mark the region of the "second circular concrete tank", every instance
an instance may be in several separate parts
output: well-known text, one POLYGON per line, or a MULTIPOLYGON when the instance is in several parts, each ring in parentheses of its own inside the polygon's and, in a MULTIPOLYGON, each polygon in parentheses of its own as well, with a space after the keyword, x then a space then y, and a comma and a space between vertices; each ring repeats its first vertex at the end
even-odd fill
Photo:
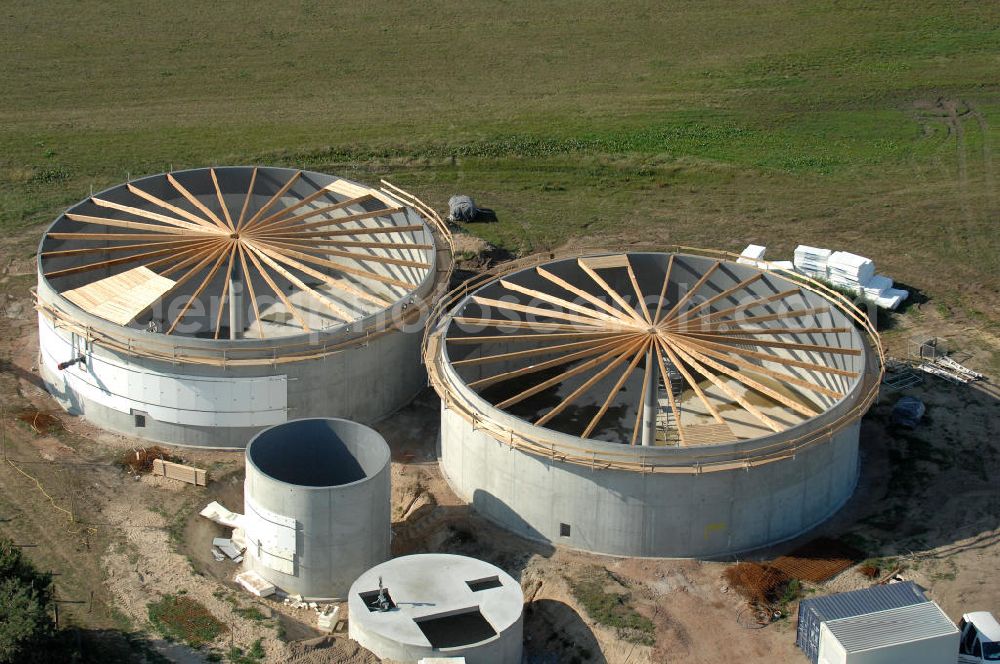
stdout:
POLYGON ((777 266, 742 264, 723 252, 688 250, 600 254, 509 264, 454 291, 442 303, 453 307, 431 323, 424 356, 431 380, 443 400, 439 465, 452 488, 481 514, 525 537, 602 554, 657 557, 717 557, 766 546, 800 535, 830 517, 850 498, 857 480, 860 419, 876 397, 882 374, 882 353, 876 328, 854 304, 823 284, 777 266))
POLYGON ((246 517, 247 566, 286 592, 313 599, 344 597, 353 581, 365 570, 390 558, 390 450, 384 439, 373 429, 344 419, 312 418, 295 420, 266 429, 253 438, 247 446, 244 509, 246 517))

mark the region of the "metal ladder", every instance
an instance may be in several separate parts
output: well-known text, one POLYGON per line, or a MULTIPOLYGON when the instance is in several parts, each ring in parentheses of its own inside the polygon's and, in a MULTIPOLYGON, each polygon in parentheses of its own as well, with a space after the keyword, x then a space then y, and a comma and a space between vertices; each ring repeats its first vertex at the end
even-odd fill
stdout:
MULTIPOLYGON (((679 442, 679 436, 674 415, 662 383, 657 386, 657 425, 656 446, 677 446, 679 442)), ((671 391, 675 398, 679 397, 684 387, 683 378, 671 363, 665 362, 668 372, 671 391)))

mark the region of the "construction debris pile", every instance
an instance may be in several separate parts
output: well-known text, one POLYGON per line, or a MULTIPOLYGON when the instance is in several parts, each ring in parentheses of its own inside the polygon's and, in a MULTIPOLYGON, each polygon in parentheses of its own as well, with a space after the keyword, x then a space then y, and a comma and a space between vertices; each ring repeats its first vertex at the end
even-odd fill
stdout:
POLYGON ((62 426, 61 421, 56 417, 50 413, 39 411, 37 408, 22 408, 16 415, 17 419, 30 426, 35 433, 40 434, 48 434, 57 428, 62 426))
POLYGON ((770 606, 776 604, 783 590, 790 581, 790 577, 782 571, 772 566, 753 562, 740 562, 724 571, 723 576, 729 586, 735 590, 752 605, 770 606))

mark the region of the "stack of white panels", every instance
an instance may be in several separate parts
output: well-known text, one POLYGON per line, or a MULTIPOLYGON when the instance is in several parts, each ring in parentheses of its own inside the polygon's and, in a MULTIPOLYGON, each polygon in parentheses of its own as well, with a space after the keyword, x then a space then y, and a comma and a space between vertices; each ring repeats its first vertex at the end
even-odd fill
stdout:
POLYGON ((815 278, 827 278, 828 274, 828 262, 832 253, 830 249, 817 248, 804 245, 800 245, 795 249, 793 262, 796 269, 806 275, 815 278))
POLYGON ((758 245, 750 244, 743 251, 737 261, 736 263, 754 265, 760 267, 764 267, 763 263, 758 264, 758 261, 763 259, 766 251, 766 247, 758 245))
POLYGON ((848 288, 857 293, 861 293, 863 289, 875 275, 875 265, 870 259, 847 252, 837 252, 830 255, 827 263, 829 281, 835 285, 848 288))

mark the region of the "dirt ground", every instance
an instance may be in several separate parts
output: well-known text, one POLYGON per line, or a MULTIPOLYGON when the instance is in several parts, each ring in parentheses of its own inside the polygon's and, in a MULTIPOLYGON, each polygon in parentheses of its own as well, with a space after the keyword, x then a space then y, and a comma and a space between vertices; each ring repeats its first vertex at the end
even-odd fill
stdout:
MULTIPOLYGON (((247 649, 259 638, 271 662, 373 662, 378 660, 339 633, 325 637, 315 630, 315 612, 249 596, 233 584, 237 566, 210 556, 211 539, 228 532, 196 514, 213 499, 238 512, 242 507, 242 456, 238 453, 175 450, 184 461, 209 470, 209 486, 194 487, 147 476, 135 478, 116 461, 142 442, 99 431, 81 419, 64 414, 42 389, 36 369, 37 339, 30 290, 35 278, 28 244, 33 236, 6 240, 0 254, 9 256, 0 279, 0 398, 4 411, 3 461, 0 465, 0 532, 21 544, 38 566, 55 572, 60 626, 76 632, 84 658, 96 661, 205 661, 206 653, 162 640, 149 625, 147 604, 166 594, 184 593, 200 602, 228 628, 212 647, 220 653, 235 645, 247 649), (41 433, 14 416, 25 407, 53 414, 58 423, 41 433)), ((738 652, 742 662, 806 662, 794 645, 795 601, 786 606, 786 616, 760 629, 744 629, 736 619, 746 604, 721 578, 731 561, 617 559, 570 551, 513 537, 474 514, 451 493, 436 464, 438 401, 429 389, 408 407, 375 426, 392 446, 394 553, 454 552, 486 559, 520 579, 526 595, 525 643, 527 662, 687 663, 714 662, 738 652), (653 645, 630 642, 615 628, 598 624, 575 597, 571 580, 593 568, 609 570, 608 590, 629 596, 626 603, 656 625, 653 645)), ((872 557, 886 558, 904 576, 922 585, 953 619, 970 610, 1000 611, 1000 429, 1000 376, 993 373, 1000 342, 964 321, 943 318, 933 307, 917 304, 904 316, 897 316, 885 338, 891 355, 905 358, 911 337, 945 337, 969 366, 988 374, 988 380, 969 386, 954 385, 930 376, 904 393, 919 396, 928 406, 925 422, 915 431, 899 431, 889 424, 889 410, 899 394, 887 391, 862 423, 862 472, 855 496, 833 519, 805 537, 744 558, 765 559, 780 555, 818 535, 843 538, 872 557)), ((872 584, 855 567, 805 594, 847 590, 872 584)))

